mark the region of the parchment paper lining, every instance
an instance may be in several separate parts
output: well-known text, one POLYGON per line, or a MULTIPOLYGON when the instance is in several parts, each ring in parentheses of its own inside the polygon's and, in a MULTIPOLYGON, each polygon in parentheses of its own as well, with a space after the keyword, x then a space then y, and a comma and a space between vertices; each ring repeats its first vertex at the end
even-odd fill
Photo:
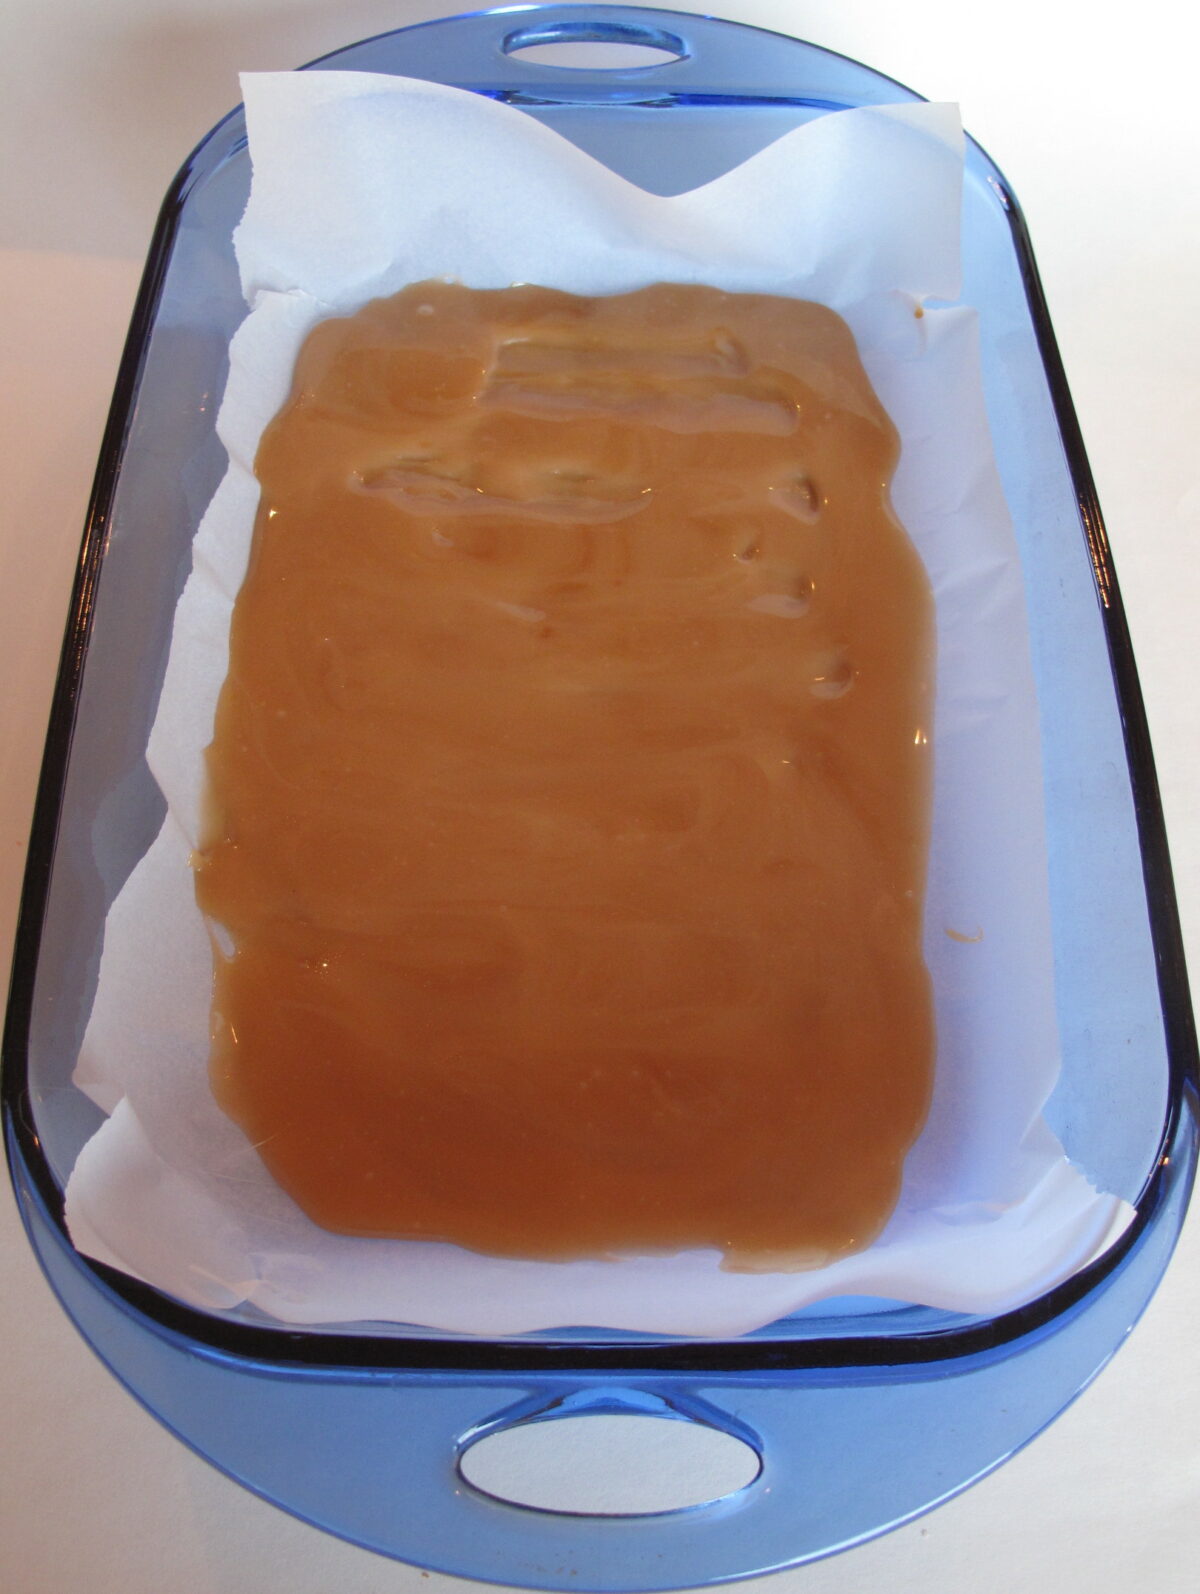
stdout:
POLYGON ((1042 1293, 1107 1248, 1132 1215, 1125 1202, 1097 1193, 1066 1159, 1040 1113, 1058 1072, 1037 719, 1019 561, 990 446, 972 309, 923 307, 957 298, 961 133, 952 107, 908 105, 838 112, 801 127, 705 188, 665 200, 633 187, 521 112, 458 90, 370 74, 304 72, 244 78, 254 178, 250 204, 235 241, 250 314, 232 342, 230 379, 217 426, 231 463, 196 536, 194 569, 177 610, 169 664, 148 758, 169 804, 164 828, 109 912, 97 995, 75 1080, 111 1117, 82 1151, 67 1190, 67 1218, 77 1247, 200 1308, 229 1309, 244 1301, 289 1323, 390 1321, 497 1336, 573 1324, 675 1334, 733 1337, 829 1296, 874 1295, 970 1312, 1000 1312, 1042 1293), (251 465, 262 430, 287 396, 296 349, 316 321, 436 275, 490 288, 525 280, 596 295, 668 279, 818 299, 844 315, 903 442, 893 501, 928 566, 939 611, 935 814, 925 938, 939 1017, 938 1073, 931 1119, 909 1158, 900 1206, 875 1246, 826 1270, 758 1277, 721 1271, 717 1253, 541 1265, 481 1257, 447 1245, 346 1239, 317 1229, 275 1185, 238 1129, 218 1111, 206 1085, 212 953, 194 901, 188 857, 196 838, 203 756, 226 663, 228 619, 246 564, 258 492, 251 465))

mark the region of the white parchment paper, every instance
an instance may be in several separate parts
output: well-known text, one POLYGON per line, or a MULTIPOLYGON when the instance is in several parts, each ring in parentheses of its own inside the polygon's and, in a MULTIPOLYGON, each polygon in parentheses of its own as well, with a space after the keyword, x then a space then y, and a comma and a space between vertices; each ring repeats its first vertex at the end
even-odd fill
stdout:
POLYGON ((491 1336, 573 1324, 694 1335, 738 1335, 830 1295, 874 1295, 972 1312, 1001 1311, 1041 1293, 1100 1253, 1129 1221, 1130 1209, 1069 1164, 1040 1114, 1058 1070, 1037 719, 1019 562, 988 439, 972 309, 927 307, 957 298, 961 135, 953 108, 905 105, 828 114, 779 140, 726 176, 683 196, 662 199, 635 188, 520 112, 480 97, 420 82, 354 73, 303 73, 244 78, 253 172, 252 197, 235 242, 250 314, 232 342, 230 379, 217 425, 231 464, 196 536, 194 569, 177 611, 167 675, 148 756, 169 804, 162 832, 115 902, 108 918, 98 991, 75 1079, 111 1116, 81 1153, 67 1190, 67 1217, 78 1248, 201 1308, 249 1304, 290 1323, 386 1320, 491 1336), (229 615, 246 566, 258 493, 251 466, 262 429, 286 399, 298 346, 315 322, 417 280, 443 275, 483 288, 527 281, 598 295, 668 279, 818 299, 844 315, 903 443, 893 499, 931 574, 938 614, 935 811, 925 938, 940 1039, 930 1122, 908 1160, 901 1202, 883 1235, 870 1249, 820 1271, 763 1276, 722 1271, 717 1252, 556 1265, 487 1258, 444 1244, 349 1239, 317 1229, 274 1183, 239 1130, 218 1111, 207 1084, 211 952, 189 871, 215 702, 226 670, 229 615))

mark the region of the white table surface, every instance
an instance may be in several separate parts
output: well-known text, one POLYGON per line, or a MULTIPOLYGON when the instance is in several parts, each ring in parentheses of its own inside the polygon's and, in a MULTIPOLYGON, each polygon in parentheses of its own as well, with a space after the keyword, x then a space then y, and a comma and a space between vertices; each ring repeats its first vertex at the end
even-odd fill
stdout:
MULTIPOLYGON (((1147 0, 1139 7, 1038 0, 977 8, 960 0, 723 0, 716 13, 801 35, 874 65, 932 98, 958 99, 966 124, 1010 178, 1026 211, 1114 546, 1150 716, 1189 951, 1200 933, 1200 712, 1191 651, 1200 604, 1200 316, 1200 103, 1194 86, 1200 30, 1183 0, 1147 0)), ((0 340, 0 654, 6 684, 0 704, 0 964, 6 967, 46 714, 90 480, 128 314, 159 200, 182 156, 237 99, 237 70, 291 67, 341 44, 448 10, 405 0, 103 0, 6 0, 0 15, 0 148, 0 279, 5 320, 0 340)), ((254 1499, 184 1450, 135 1405, 87 1351, 48 1294, 5 1190, 0 1206, 0 1591, 9 1594, 391 1594, 450 1583, 333 1540, 254 1499)), ((1200 1221, 1192 1221, 1162 1288, 1117 1361, 1047 1433, 995 1475, 919 1522, 847 1555, 771 1579, 775 1593, 1004 1594, 1019 1587, 1068 1594, 1191 1594, 1200 1576, 1200 1221)))

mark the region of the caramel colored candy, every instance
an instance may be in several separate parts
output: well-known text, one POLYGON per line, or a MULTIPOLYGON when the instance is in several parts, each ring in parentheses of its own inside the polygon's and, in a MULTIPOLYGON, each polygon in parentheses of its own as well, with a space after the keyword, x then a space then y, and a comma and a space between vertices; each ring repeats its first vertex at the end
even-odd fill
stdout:
POLYGON ((198 901, 218 935, 212 1085, 281 1185, 319 1225, 357 1235, 437 1239, 504 1256, 559 1259, 714 1246, 734 1268, 817 1265, 869 1243, 888 1218, 930 1095, 934 1049, 930 987, 920 950, 929 820, 933 603, 921 562, 888 506, 897 443, 841 319, 813 303, 670 284, 601 299, 524 286, 493 292, 427 282, 316 328, 299 358, 292 396, 266 434, 256 463, 263 490, 250 569, 233 614, 230 663, 208 759, 210 824, 195 866, 198 901))

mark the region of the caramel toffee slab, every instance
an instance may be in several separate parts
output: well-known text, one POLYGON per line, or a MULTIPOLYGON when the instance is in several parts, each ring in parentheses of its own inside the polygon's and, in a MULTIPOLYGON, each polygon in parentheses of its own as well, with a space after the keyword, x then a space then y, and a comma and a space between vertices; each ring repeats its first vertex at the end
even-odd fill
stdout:
POLYGON ((229 667, 209 756, 209 827, 196 860, 197 893, 216 940, 213 1089, 282 1185, 320 1225, 354 1234, 447 1240, 493 1254, 551 1259, 714 1246, 737 1268, 816 1266, 869 1243, 887 1220, 931 1091, 934 1020, 920 938, 929 820, 933 605, 922 563, 888 505, 897 443, 840 318, 812 303, 669 284, 599 299, 528 286, 490 291, 426 282, 316 328, 300 355, 291 398, 265 435, 256 464, 262 491, 250 568, 233 613, 229 667))

